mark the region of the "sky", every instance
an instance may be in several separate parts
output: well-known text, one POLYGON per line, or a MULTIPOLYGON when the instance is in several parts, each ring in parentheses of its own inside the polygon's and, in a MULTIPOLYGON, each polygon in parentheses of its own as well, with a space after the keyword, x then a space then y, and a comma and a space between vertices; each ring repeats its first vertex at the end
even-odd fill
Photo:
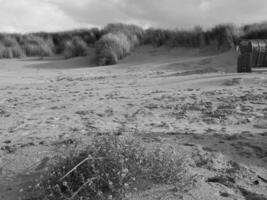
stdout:
POLYGON ((208 28, 217 24, 224 23, 233 23, 239 25, 258 22, 267 21, 267 0, 0 0, 0 32, 18 32, 57 31, 83 28, 98 27, 102 27, 109 23, 119 22, 136 24, 146 28, 149 27, 172 28, 188 29, 199 25, 204 28, 208 28))

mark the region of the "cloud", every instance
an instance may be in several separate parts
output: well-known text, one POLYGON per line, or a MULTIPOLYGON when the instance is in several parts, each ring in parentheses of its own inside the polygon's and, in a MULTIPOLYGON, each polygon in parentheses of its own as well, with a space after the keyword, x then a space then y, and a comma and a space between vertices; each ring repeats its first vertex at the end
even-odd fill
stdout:
POLYGON ((54 31, 67 29, 71 29, 79 27, 83 27, 90 26, 87 24, 80 23, 70 15, 66 15, 64 11, 55 5, 46 1, 38 0, 0 0, 0 31, 5 32, 22 32, 43 31, 41 30, 50 31, 54 31))
POLYGON ((0 0, 0 31, 17 31, 21 32, 36 31, 54 31, 84 27, 99 26, 103 26, 111 22, 118 22, 133 23, 144 26, 152 26, 168 28, 190 28, 196 25, 200 25, 204 27, 209 27, 221 23, 233 23, 242 24, 262 21, 266 19, 267 7, 267 0, 257 0, 256 2, 252 0, 74 0, 0 0))

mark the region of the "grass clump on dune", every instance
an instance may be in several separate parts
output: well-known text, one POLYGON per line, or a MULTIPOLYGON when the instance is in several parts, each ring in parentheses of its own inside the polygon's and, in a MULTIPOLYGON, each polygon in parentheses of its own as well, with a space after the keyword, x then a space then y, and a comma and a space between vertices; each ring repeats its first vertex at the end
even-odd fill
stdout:
POLYGON ((237 38, 240 37, 239 33, 238 28, 233 25, 219 25, 209 30, 205 31, 200 27, 196 27, 191 30, 174 30, 154 29, 150 29, 146 30, 145 34, 144 39, 145 44, 151 44, 154 46, 159 47, 164 45, 171 47, 188 47, 195 48, 210 47, 213 45, 217 50, 224 51, 231 49, 237 42, 237 38))
POLYGON ((0 58, 20 58, 24 56, 24 53, 17 40, 16 39, 16 38, 9 36, 3 36, 0 41, 0 58))
POLYGON ((45 39, 38 36, 32 35, 26 35, 21 43, 21 45, 25 52, 26 56, 32 57, 33 56, 37 56, 44 57, 53 56, 54 54, 54 45, 52 40, 50 39, 45 39))
POLYGON ((140 45, 143 35, 143 30, 137 26, 132 25, 118 24, 109 24, 103 30, 104 34, 99 41, 95 44, 96 50, 96 56, 97 64, 100 65, 110 65, 115 64, 119 61, 118 60, 122 59, 131 53, 131 52, 136 46, 140 45))
POLYGON ((143 42, 142 41, 144 36, 145 31, 142 28, 135 25, 131 25, 119 23, 115 24, 108 24, 103 30, 104 34, 110 33, 117 34, 123 33, 128 39, 133 47, 137 46, 138 45, 143 42))
POLYGON ((24 53, 22 49, 19 45, 8 47, 7 47, 0 43, 0 58, 19 58, 24 57, 24 53))
POLYGON ((64 50, 63 52, 64 56, 66 59, 74 57, 82 56, 86 56, 87 55, 88 47, 85 41, 81 38, 77 36, 72 39, 65 42, 64 46, 64 50))
POLYGON ((262 22, 264 23, 258 23, 242 26, 244 27, 241 27, 242 38, 247 39, 266 39, 267 37, 267 22, 262 22))
POLYGON ((125 34, 121 33, 116 34, 110 33, 105 35, 96 43, 96 54, 97 64, 101 66, 102 65, 111 65, 115 64, 121 59, 128 55, 131 51, 132 48, 130 42, 126 36, 125 34))
MULTIPOLYGON (((61 54, 63 53, 65 49, 65 45, 66 41, 71 41, 73 38, 78 37, 82 39, 86 44, 87 46, 92 47, 93 47, 95 43, 99 40, 102 35, 102 31, 97 28, 93 28, 91 29, 87 29, 68 31, 60 32, 56 33, 52 33, 51 36, 53 39, 56 49, 57 54, 61 54)), ((40 33, 39 35, 43 36, 47 34, 45 33, 40 33)))
POLYGON ((151 181, 156 184, 174 184, 181 193, 192 184, 192 177, 186 178, 188 174, 184 165, 184 161, 172 148, 168 147, 157 146, 150 149, 146 148, 144 144, 137 140, 123 137, 109 136, 97 136, 86 150, 73 153, 67 157, 58 160, 54 167, 52 167, 47 178, 41 184, 44 190, 44 197, 49 200, 82 199, 122 199, 126 193, 134 190, 138 190, 138 184, 142 179, 142 182, 147 181, 151 184, 151 181))

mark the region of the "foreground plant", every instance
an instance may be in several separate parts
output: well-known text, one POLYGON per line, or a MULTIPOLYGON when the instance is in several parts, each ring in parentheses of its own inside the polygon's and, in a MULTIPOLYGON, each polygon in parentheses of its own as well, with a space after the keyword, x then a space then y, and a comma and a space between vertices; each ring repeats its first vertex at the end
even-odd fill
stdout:
POLYGON ((48 177, 41 184, 45 192, 45 199, 52 200, 79 199, 122 199, 126 193, 136 189, 139 181, 146 181, 163 184, 175 184, 178 190, 182 192, 186 190, 192 183, 192 179, 187 177, 187 172, 182 158, 176 154, 175 149, 167 146, 158 146, 151 148, 146 148, 144 144, 138 140, 121 137, 111 136, 97 136, 85 150, 73 153, 67 157, 59 159, 49 172, 48 177))

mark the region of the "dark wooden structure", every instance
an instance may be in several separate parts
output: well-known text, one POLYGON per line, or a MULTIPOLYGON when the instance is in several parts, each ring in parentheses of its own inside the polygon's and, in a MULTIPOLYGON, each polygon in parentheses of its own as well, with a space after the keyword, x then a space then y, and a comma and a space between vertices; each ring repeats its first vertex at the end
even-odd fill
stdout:
POLYGON ((260 68, 267 67, 267 40, 242 40, 239 45, 239 49, 238 64, 238 70, 237 68, 238 73, 242 73, 251 72, 253 67, 254 68, 260 68))

